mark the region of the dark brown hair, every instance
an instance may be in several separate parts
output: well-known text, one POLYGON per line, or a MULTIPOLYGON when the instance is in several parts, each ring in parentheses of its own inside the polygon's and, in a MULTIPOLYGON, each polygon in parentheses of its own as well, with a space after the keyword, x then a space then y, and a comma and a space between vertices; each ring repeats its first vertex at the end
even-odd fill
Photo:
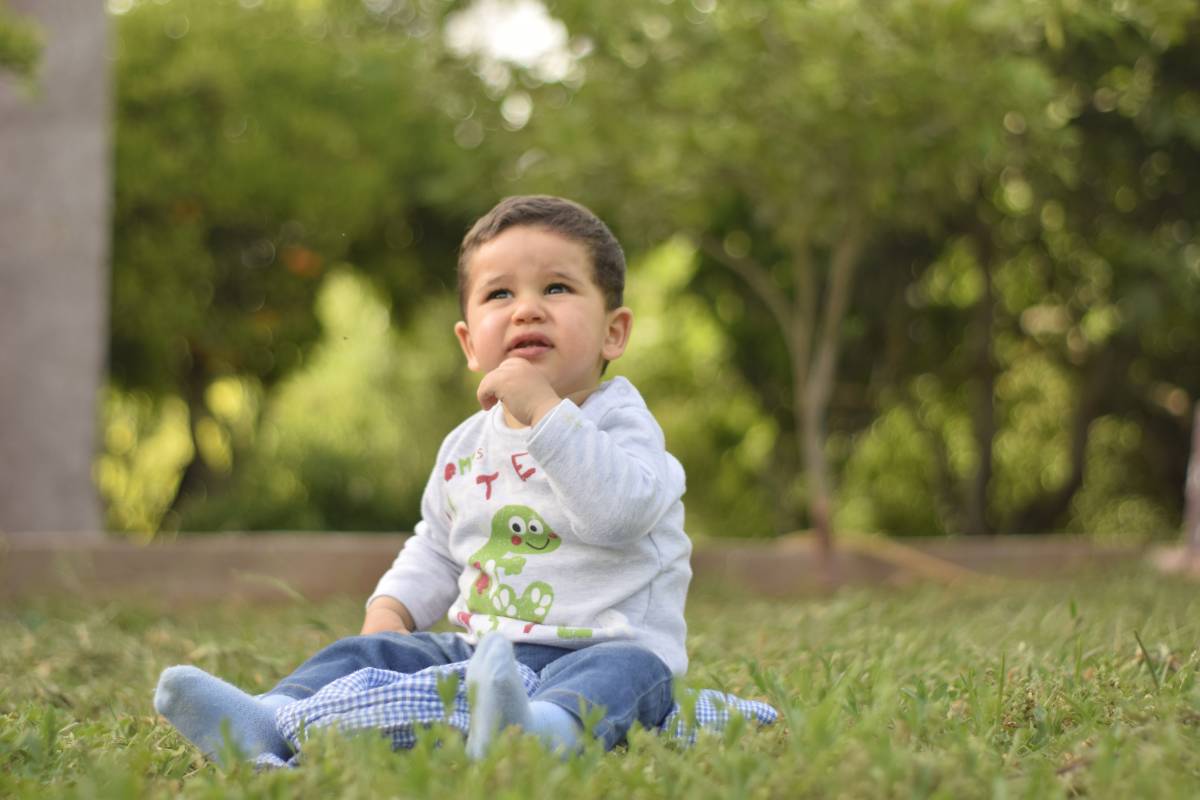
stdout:
POLYGON ((465 314, 468 261, 477 249, 510 228, 524 225, 541 228, 580 243, 587 249, 592 260, 594 280, 605 296, 607 311, 622 306, 626 267, 623 250, 608 226, 586 207, 567 199, 545 195, 529 195, 505 198, 475 223, 465 236, 460 247, 457 268, 458 291, 461 308, 465 314))

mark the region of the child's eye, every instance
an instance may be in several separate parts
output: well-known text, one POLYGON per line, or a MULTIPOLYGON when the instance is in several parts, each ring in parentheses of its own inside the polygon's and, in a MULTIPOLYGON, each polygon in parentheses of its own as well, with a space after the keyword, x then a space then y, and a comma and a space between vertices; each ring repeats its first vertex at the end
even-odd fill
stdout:
POLYGON ((503 299, 509 297, 512 293, 506 289, 496 289, 488 293, 485 300, 503 299))
POLYGON ((559 283, 549 284, 546 290, 546 294, 554 294, 567 293, 571 290, 565 284, 559 283))

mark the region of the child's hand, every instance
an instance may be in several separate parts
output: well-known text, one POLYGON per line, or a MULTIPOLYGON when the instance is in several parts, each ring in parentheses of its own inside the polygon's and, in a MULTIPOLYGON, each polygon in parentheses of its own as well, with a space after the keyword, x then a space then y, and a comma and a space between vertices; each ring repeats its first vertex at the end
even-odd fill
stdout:
POLYGON ((488 410, 498 402, 503 402, 506 411, 522 425, 533 426, 563 399, 557 394, 543 373, 527 360, 520 357, 511 357, 504 361, 484 377, 479 386, 477 396, 483 409, 488 410))

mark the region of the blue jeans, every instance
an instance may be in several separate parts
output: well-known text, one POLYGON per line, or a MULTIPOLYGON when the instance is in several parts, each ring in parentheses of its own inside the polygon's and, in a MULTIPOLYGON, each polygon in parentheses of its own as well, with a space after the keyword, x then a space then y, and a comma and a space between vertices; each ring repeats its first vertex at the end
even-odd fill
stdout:
MULTIPOLYGON (((662 660, 644 647, 622 642, 603 642, 576 650, 533 644, 514 644, 515 659, 538 673, 541 682, 531 699, 554 703, 579 720, 596 708, 603 708, 603 716, 593 730, 608 750, 622 741, 635 722, 647 728, 657 727, 674 707, 671 672, 662 660)), ((421 633, 411 634, 382 633, 341 639, 316 653, 268 693, 304 700, 331 682, 368 666, 409 674, 433 666, 469 660, 475 649, 454 633, 421 633)))

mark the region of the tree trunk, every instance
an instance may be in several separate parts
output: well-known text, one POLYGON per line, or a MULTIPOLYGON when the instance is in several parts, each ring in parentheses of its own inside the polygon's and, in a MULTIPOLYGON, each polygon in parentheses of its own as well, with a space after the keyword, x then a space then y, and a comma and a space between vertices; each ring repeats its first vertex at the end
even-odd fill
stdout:
MULTIPOLYGON (((862 235, 857 225, 851 224, 835 248, 831 261, 820 328, 812 367, 808 372, 802 396, 797 396, 793 402, 802 402, 802 429, 800 434, 810 505, 810 515, 820 554, 827 559, 832 552, 833 533, 832 514, 833 502, 825 450, 825 423, 836 374, 842 324, 849 304, 851 286, 861 247, 862 235)), ((794 374, 802 374, 801 365, 793 364, 794 374)))
POLYGON ((853 278, 865 236, 858 221, 851 221, 834 250, 823 300, 819 330, 814 321, 817 305, 807 235, 802 231, 794 232, 793 280, 795 284, 793 302, 788 304, 778 286, 764 267, 750 259, 731 255, 714 237, 699 235, 692 237, 706 253, 738 275, 758 296, 779 325, 788 351, 792 376, 792 411, 796 445, 808 483, 809 513, 820 556, 828 565, 833 548, 832 493, 825 454, 825 421, 835 379, 842 325, 848 308, 853 278))
POLYGON ((1193 561, 1200 560, 1200 402, 1197 402, 1193 419, 1192 440, 1185 489, 1184 541, 1190 557, 1193 561))
POLYGON ((1042 533, 1050 530, 1069 509, 1071 500, 1084 483, 1087 447, 1091 424, 1101 415, 1109 386, 1125 360, 1119 349, 1119 342, 1114 341, 1095 355, 1084 376, 1072 424, 1070 450, 1071 471, 1065 483, 1059 488, 1034 500, 1016 514, 1012 530, 1018 533, 1042 533))
POLYGON ((974 379, 971 384, 972 396, 972 427, 978 454, 978 463, 968 486, 966 504, 968 533, 976 535, 994 534, 994 530, 988 521, 989 489, 993 471, 993 445, 996 434, 995 411, 995 393, 996 369, 992 346, 995 304, 992 270, 992 251, 989 232, 983 231, 975 236, 978 249, 977 254, 984 281, 983 295, 975 307, 973 317, 972 350, 974 379))
POLYGON ((192 364, 188 374, 185 400, 188 410, 188 426, 192 449, 191 457, 184 469, 174 495, 168 507, 168 515, 179 519, 188 500, 205 498, 213 491, 217 477, 204 458, 199 443, 197 432, 199 424, 206 414, 206 404, 205 395, 207 390, 206 375, 200 364, 203 355, 192 351, 192 364))
POLYGON ((56 532, 95 537, 104 529, 101 507, 91 475, 97 440, 98 404, 106 351, 110 206, 109 72, 106 16, 103 4, 10 0, 9 8, 36 21, 42 28, 45 46, 32 93, 13 77, 0 75, 0 451, 0 531, 56 532))

